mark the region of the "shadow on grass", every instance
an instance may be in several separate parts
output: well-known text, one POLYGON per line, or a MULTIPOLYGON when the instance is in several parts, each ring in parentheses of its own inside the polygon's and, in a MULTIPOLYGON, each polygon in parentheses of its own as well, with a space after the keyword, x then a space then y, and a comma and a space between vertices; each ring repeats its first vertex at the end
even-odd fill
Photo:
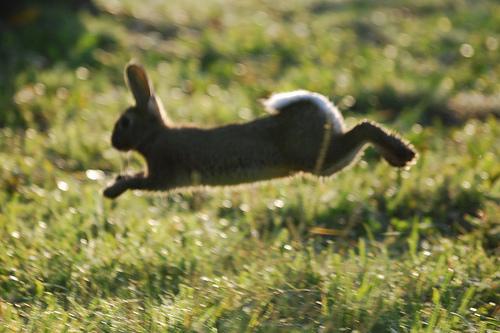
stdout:
MULTIPOLYGON (((21 80, 25 83, 35 83, 36 77, 42 71, 57 66, 75 68, 79 66, 97 64, 92 53, 97 48, 106 48, 113 44, 113 40, 107 35, 93 35, 87 32, 81 18, 81 12, 88 12, 96 16, 99 12, 91 0, 50 0, 42 2, 31 0, 13 2, 7 2, 0 4, 0 61, 2 65, 0 69, 0 107, 4 110, 0 114, 0 127, 28 128, 28 121, 19 110, 14 100, 14 96, 21 80)), ((35 124, 42 129, 46 126, 44 119, 39 119, 34 115, 35 124)))
POLYGON ((477 119, 484 120, 491 116, 500 118, 500 95, 486 95, 476 92, 463 92, 450 96, 440 96, 435 92, 437 89, 430 88, 407 92, 398 91, 394 86, 388 84, 376 90, 359 91, 357 95, 356 102, 352 109, 357 113, 363 113, 374 109, 381 110, 389 120, 393 120, 404 114, 405 109, 414 108, 421 111, 417 113, 411 113, 412 120, 424 125, 431 125, 437 120, 445 125, 452 126, 463 125, 468 119, 477 119))

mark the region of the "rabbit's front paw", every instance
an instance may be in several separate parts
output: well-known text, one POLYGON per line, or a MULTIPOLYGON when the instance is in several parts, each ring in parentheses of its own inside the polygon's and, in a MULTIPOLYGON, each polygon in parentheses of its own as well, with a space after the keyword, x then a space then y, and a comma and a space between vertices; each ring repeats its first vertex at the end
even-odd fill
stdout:
POLYGON ((128 189, 125 185, 124 187, 123 177, 122 179, 118 180, 112 185, 108 187, 103 191, 103 195, 107 198, 114 199, 119 196, 128 189))

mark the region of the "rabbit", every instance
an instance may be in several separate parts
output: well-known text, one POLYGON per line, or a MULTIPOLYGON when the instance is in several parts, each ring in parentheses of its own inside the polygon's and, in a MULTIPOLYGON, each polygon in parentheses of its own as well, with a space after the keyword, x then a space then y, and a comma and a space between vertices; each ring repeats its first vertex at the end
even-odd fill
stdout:
POLYGON ((111 138, 111 145, 119 151, 136 151, 144 157, 147 165, 146 170, 133 175, 119 175, 113 184, 105 189, 103 195, 108 198, 116 198, 127 190, 166 191, 188 187, 203 186, 233 185, 291 176, 301 172, 321 176, 330 176, 354 162, 367 145, 371 143, 389 164, 395 167, 404 167, 415 161, 417 154, 412 145, 372 121, 362 121, 347 131, 341 113, 324 95, 303 90, 274 94, 263 103, 271 114, 245 123, 238 123, 212 128, 203 128, 195 126, 175 126, 167 116, 160 100, 155 94, 151 83, 143 67, 136 63, 129 63, 125 69, 125 79, 137 103, 125 111, 119 118, 114 127, 111 138))

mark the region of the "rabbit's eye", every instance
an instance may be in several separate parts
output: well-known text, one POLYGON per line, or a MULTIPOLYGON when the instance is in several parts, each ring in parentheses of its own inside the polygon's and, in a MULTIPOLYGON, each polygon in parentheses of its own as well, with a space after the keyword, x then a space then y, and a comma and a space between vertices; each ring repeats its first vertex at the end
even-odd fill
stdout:
POLYGON ((130 124, 130 119, 127 117, 123 117, 120 121, 119 126, 123 128, 128 128, 130 124))

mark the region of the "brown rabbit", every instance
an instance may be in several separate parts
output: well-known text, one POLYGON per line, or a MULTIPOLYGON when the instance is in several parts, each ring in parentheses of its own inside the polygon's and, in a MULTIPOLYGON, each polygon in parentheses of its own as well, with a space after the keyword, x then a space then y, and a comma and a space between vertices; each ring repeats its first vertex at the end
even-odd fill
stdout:
POLYGON ((105 189, 104 195, 109 198, 115 198, 130 189, 161 191, 200 185, 231 185, 290 176, 300 172, 310 173, 320 176, 328 176, 342 169, 351 163, 367 144, 371 143, 392 166, 404 167, 415 159, 416 153, 412 146, 375 123, 364 121, 349 130, 345 130, 342 116, 335 106, 324 96, 303 90, 276 94, 263 103, 273 114, 247 123, 229 125, 207 129, 198 127, 174 126, 166 116, 161 103, 157 97, 143 67, 137 64, 130 64, 125 68, 126 79, 137 103, 122 114, 115 125, 111 140, 113 147, 121 151, 136 150, 146 159, 147 169, 135 175, 119 175, 114 184, 105 189))

